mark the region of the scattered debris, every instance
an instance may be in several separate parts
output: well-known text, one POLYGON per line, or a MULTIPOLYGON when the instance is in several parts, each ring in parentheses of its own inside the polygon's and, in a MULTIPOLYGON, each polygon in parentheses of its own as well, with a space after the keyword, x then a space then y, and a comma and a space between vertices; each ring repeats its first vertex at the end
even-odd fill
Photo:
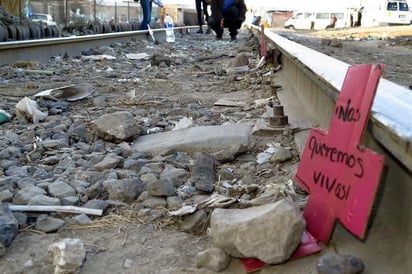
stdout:
POLYGON ((84 85, 74 85, 66 86, 58 88, 50 89, 39 92, 34 95, 35 98, 40 97, 56 101, 60 100, 75 101, 88 97, 91 93, 92 86, 86 84, 84 85))
POLYGON ((195 206, 191 206, 187 205, 185 206, 184 206, 179 209, 174 211, 170 211, 169 214, 172 216, 182 216, 194 213, 197 209, 197 207, 195 206))
POLYGON ((46 117, 47 117, 47 113, 40 111, 37 102, 27 97, 25 97, 19 101, 16 105, 16 115, 19 120, 24 120, 31 121, 34 123, 38 123, 46 117))
POLYGON ((245 107, 248 105, 244 102, 239 101, 235 101, 229 100, 222 98, 220 99, 214 103, 215 106, 219 106, 236 107, 245 107))
POLYGON ((148 60, 150 59, 150 55, 146 53, 128 53, 125 55, 128 59, 135 60, 148 60))
POLYGON ((0 110, 0 124, 6 123, 6 122, 10 121, 12 116, 7 112, 1 109, 0 110))

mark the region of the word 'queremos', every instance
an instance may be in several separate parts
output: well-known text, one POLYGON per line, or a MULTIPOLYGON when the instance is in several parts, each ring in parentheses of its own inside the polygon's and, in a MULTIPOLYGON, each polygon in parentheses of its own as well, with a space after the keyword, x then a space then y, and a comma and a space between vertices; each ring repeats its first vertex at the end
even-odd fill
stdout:
POLYGON ((313 159, 314 156, 319 156, 324 158, 328 160, 333 163, 340 163, 353 170, 353 175, 359 178, 363 177, 364 173, 363 161, 361 157, 355 155, 341 150, 333 146, 330 146, 326 143, 319 142, 315 136, 312 136, 309 141, 309 149, 311 153, 310 159, 313 159))

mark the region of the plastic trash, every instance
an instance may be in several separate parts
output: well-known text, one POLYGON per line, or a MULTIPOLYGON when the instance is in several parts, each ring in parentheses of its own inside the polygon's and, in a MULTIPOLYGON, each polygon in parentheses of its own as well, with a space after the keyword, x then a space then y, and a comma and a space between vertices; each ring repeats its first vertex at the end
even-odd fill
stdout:
POLYGON ((172 16, 171 18, 170 14, 166 14, 165 18, 164 19, 164 26, 166 30, 166 41, 169 42, 174 42, 175 40, 174 28, 172 16))
POLYGON ((0 110, 0 124, 6 123, 6 122, 10 121, 12 116, 10 115, 12 114, 10 114, 5 111, 1 109, 0 110))
POLYGON ((32 100, 28 97, 24 97, 23 99, 19 101, 16 105, 16 114, 18 118, 24 118, 30 121, 31 119, 34 123, 38 123, 39 121, 44 119, 49 114, 41 112, 38 108, 37 102, 32 100))
POLYGON ((82 85, 74 85, 66 86, 58 88, 50 89, 39 92, 33 96, 36 97, 34 98, 40 97, 56 101, 60 100, 75 101, 85 98, 91 94, 91 90, 92 88, 89 84, 86 84, 82 85))
POLYGON ((189 128, 193 125, 193 121, 192 117, 184 117, 179 120, 179 121, 172 130, 172 131, 184 129, 189 128))

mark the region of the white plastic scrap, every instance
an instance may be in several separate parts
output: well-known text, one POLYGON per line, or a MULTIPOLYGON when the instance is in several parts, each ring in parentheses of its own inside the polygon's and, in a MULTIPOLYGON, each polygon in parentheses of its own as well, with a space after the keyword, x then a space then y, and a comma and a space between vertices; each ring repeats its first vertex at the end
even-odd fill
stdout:
POLYGON ((129 53, 127 55, 126 53, 126 57, 129 59, 134 60, 148 60, 150 57, 150 55, 146 53, 129 53))
POLYGON ((196 206, 186 205, 184 206, 183 206, 179 209, 174 211, 170 211, 169 214, 172 216, 182 216, 194 213, 197 209, 197 207, 196 206))
POLYGON ((267 144, 268 147, 264 152, 258 153, 257 158, 257 162, 258 164, 262 164, 270 161, 271 157, 277 152, 280 145, 281 144, 278 143, 274 144, 267 144))
POLYGON ((255 107, 258 108, 263 107, 268 104, 270 104, 268 103, 276 97, 273 96, 271 97, 262 99, 258 99, 254 101, 255 107))
POLYGON ((49 115, 46 113, 41 112, 38 108, 37 102, 27 97, 25 97, 19 101, 16 105, 16 115, 22 117, 26 118, 27 120, 31 120, 35 123, 37 123, 42 120, 49 115))
POLYGON ((179 120, 179 121, 172 130, 177 130, 189 128, 193 125, 193 121, 192 117, 184 117, 179 120))
POLYGON ((82 56, 83 61, 84 60, 100 61, 109 60, 115 60, 116 58, 116 57, 109 55, 104 54, 102 55, 98 55, 82 56))

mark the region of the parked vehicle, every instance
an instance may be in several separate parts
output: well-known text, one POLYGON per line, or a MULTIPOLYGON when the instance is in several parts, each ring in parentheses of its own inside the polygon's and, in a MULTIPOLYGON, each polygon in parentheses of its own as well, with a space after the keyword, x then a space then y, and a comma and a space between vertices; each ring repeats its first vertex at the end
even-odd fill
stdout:
POLYGON ((57 26, 57 24, 53 17, 49 14, 33 13, 30 19, 35 22, 40 22, 46 25, 47 26, 57 26))
POLYGON ((292 17, 285 21, 284 26, 286 28, 298 29, 305 30, 325 30, 328 26, 331 28, 342 28, 349 27, 349 15, 348 11, 333 10, 329 11, 299 11, 295 13, 292 17), (335 16, 337 20, 334 26, 330 26, 333 16, 335 16))
POLYGON ((374 2, 366 2, 362 9, 362 26, 371 27, 371 26, 394 25, 407 25, 411 23, 412 17, 408 4, 405 0, 392 1, 384 0, 374 2))

